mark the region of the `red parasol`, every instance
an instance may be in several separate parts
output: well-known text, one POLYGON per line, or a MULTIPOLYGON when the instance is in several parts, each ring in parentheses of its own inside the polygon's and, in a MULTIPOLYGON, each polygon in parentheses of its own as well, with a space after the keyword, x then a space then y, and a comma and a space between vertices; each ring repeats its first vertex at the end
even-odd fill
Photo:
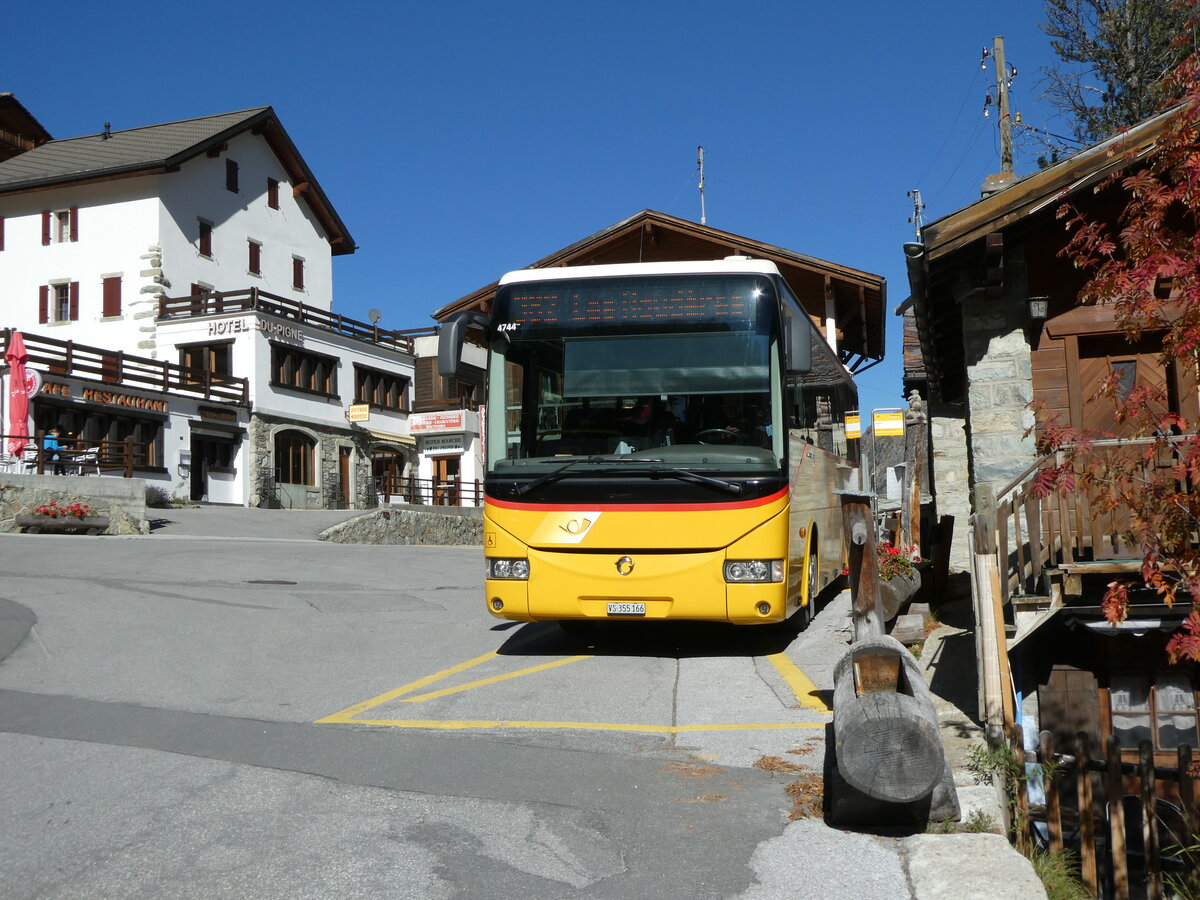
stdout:
POLYGON ((29 395, 28 390, 26 364, 28 356, 21 332, 14 330, 10 332, 5 358, 10 367, 8 380, 9 390, 9 405, 8 428, 10 435, 8 443, 8 450, 11 455, 19 455, 27 445, 29 395))

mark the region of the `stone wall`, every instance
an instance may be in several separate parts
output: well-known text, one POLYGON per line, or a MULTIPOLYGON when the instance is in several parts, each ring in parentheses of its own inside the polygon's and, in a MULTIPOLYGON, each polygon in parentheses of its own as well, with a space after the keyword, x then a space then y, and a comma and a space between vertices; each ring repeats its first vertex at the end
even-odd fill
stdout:
MULTIPOLYGON (((1018 250, 1005 258, 1006 281, 1003 298, 988 297, 984 290, 965 298, 962 305, 963 337, 966 360, 967 390, 966 433, 969 461, 956 458, 944 465, 941 477, 946 483, 947 501, 953 496, 953 508, 945 507, 939 494, 939 511, 956 515, 955 560, 972 553, 968 523, 958 522, 960 508, 965 520, 975 487, 988 483, 998 491, 1036 461, 1036 441, 1031 432, 1035 417, 1029 405, 1033 399, 1031 350, 1026 332, 1028 316, 1023 264, 1018 250), (958 483, 964 472, 970 480, 966 486, 958 483)), ((943 450, 956 457, 959 452, 954 435, 941 434, 949 443, 943 450)))
POLYGON ((954 516, 954 528, 950 556, 951 570, 966 571, 970 570, 972 556, 970 528, 971 498, 966 421, 961 406, 946 405, 930 409, 930 437, 933 461, 933 492, 936 498, 936 509, 939 516, 954 516))
POLYGON ((482 546, 482 510, 470 508, 443 508, 435 512, 426 508, 419 509, 395 507, 368 513, 328 529, 319 536, 323 540, 339 543, 405 545, 482 546))
POLYGON ((339 449, 348 445, 354 448, 352 456, 354 496, 349 500, 352 508, 370 509, 378 505, 371 468, 370 434, 360 429, 344 429, 325 426, 302 426, 292 421, 255 413, 251 418, 246 443, 247 464, 250 468, 250 493, 248 505, 252 507, 289 506, 282 489, 275 484, 274 439, 279 430, 295 430, 316 440, 314 458, 318 473, 317 483, 310 491, 306 490, 303 505, 292 504, 293 508, 327 509, 336 507, 339 497, 339 449))
POLYGON ((94 514, 111 518, 105 534, 145 534, 149 532, 149 524, 146 518, 145 493, 145 480, 95 476, 67 476, 11 474, 0 473, 0 533, 12 533, 20 530, 15 524, 15 517, 20 514, 32 514, 36 508, 52 501, 63 507, 80 502, 92 508, 94 514))

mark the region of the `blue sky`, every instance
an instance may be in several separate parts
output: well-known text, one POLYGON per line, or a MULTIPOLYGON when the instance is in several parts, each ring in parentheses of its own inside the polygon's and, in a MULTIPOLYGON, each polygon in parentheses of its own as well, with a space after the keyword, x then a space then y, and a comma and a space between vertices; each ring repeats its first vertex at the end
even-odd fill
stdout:
MULTIPOLYGON (((692 2, 410 2, 157 4, 64 2, 49 7, 18 3, 4 13, 9 30, 3 83, 57 138, 97 132, 107 120, 117 129, 272 104, 361 247, 335 263, 335 309, 361 319, 375 306, 389 328, 422 327, 433 309, 646 207, 699 221, 696 146, 705 146, 708 225, 887 277, 889 311, 908 296, 901 245, 912 238, 910 189, 920 188, 931 220, 976 200, 984 176, 1000 170, 996 118, 981 115, 994 72, 980 68, 980 50, 1001 33, 1018 76, 1012 87, 1013 111, 1057 131, 1039 101, 1037 69, 1052 62, 1041 0, 1013 0, 1002 7, 959 0, 920 2, 692 2)), ((889 315, 887 359, 859 380, 863 409, 900 405, 900 321, 889 315)), ((1035 170, 1033 147, 1016 155, 1018 174, 1035 170)))

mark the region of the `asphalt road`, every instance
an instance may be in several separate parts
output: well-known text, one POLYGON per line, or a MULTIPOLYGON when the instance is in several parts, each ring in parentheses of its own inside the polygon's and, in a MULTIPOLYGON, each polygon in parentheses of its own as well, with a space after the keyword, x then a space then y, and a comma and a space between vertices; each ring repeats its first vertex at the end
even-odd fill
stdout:
POLYGON ((205 509, 166 512, 145 538, 0 535, 0 808, 6 834, 0 849, 0 879, 5 897, 419 897, 904 898, 912 894, 894 841, 826 828, 817 818, 788 827, 788 783, 821 775, 832 665, 845 649, 845 599, 838 597, 805 634, 691 625, 602 632, 590 647, 569 642, 554 625, 499 623, 482 610, 482 551, 462 548, 348 546, 314 542, 311 533, 349 515, 205 509), (775 756, 788 765, 759 767, 775 756))

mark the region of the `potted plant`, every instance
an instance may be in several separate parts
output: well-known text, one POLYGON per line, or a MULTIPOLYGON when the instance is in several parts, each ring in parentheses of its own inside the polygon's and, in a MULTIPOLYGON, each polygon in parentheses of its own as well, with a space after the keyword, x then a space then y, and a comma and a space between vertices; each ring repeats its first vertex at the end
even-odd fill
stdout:
POLYGON ((64 532, 84 532, 90 535, 96 535, 107 529, 110 523, 110 517, 96 515, 94 509, 87 504, 79 502, 62 505, 53 500, 36 507, 31 513, 19 514, 15 517, 15 523, 23 532, 35 534, 45 531, 64 532))
POLYGON ((877 564, 880 581, 880 599, 884 608, 885 622, 894 618, 901 605, 921 587, 921 578, 916 566, 923 561, 919 554, 919 548, 915 546, 897 547, 893 545, 882 544, 878 547, 877 564))

